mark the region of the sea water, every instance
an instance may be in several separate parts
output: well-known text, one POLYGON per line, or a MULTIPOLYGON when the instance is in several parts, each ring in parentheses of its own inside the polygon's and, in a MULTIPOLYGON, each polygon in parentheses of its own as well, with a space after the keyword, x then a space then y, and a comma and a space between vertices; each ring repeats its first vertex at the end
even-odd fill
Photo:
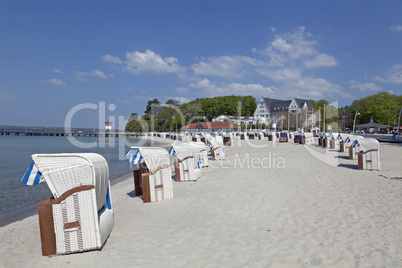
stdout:
MULTIPOLYGON (((109 174, 111 181, 128 173, 132 170, 129 162, 124 159, 125 155, 129 150, 130 146, 151 146, 140 139, 116 137, 112 138, 98 137, 74 137, 50 136, 11 136, 0 135, 0 227, 37 212, 37 203, 45 200, 49 200, 51 193, 46 183, 40 183, 39 185, 31 186, 24 185, 20 182, 28 167, 32 161, 31 155, 45 153, 97 153, 103 156, 107 160, 109 167, 109 174), (91 148, 82 148, 84 147, 93 147, 91 148)), ((127 189, 128 193, 134 189, 127 189)))

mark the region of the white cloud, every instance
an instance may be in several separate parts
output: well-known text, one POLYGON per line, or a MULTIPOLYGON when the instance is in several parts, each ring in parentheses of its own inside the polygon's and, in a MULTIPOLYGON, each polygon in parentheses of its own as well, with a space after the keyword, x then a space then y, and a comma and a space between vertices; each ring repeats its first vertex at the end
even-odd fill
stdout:
POLYGON ((99 70, 94 70, 92 73, 93 75, 103 79, 109 78, 114 76, 114 74, 107 75, 103 72, 99 70))
POLYGON ((336 58, 330 55, 318 52, 315 47, 317 42, 310 33, 305 33, 305 27, 301 25, 295 32, 291 33, 289 32, 275 35, 273 41, 269 43, 265 49, 261 50, 253 49, 252 51, 260 54, 268 58, 268 67, 276 67, 297 66, 303 66, 308 68, 327 67, 335 66, 338 64, 336 58))
POLYGON ((109 55, 103 55, 102 57, 102 61, 104 62, 108 62, 118 64, 122 64, 122 60, 118 57, 109 55))
POLYGON ((173 57, 169 57, 163 58, 159 55, 152 51, 148 49, 145 53, 137 52, 139 51, 131 52, 126 52, 126 61, 127 69, 134 74, 140 74, 155 73, 159 74, 164 73, 179 73, 184 71, 184 67, 181 67, 178 63, 178 59, 173 57))
POLYGON ((258 54, 267 59, 267 64, 258 66, 255 70, 258 73, 271 79, 276 84, 272 89, 276 92, 280 92, 281 95, 290 98, 294 97, 309 98, 322 98, 325 96, 333 96, 352 97, 349 93, 345 92, 342 86, 332 83, 326 79, 312 76, 303 75, 303 71, 314 68, 331 67, 338 65, 337 59, 334 56, 318 51, 316 47, 318 43, 312 35, 306 32, 305 27, 301 26, 295 31, 275 35, 273 39, 264 50, 252 49, 254 53, 258 54))
POLYGON ((338 63, 336 59, 336 58, 327 54, 319 54, 312 59, 310 60, 306 60, 304 64, 304 66, 308 68, 327 67, 332 67, 337 65, 338 63))
POLYGON ((381 87, 373 83, 362 83, 352 80, 349 82, 351 88, 360 90, 362 92, 368 91, 372 91, 377 92, 375 91, 380 91, 382 90, 381 87))
POLYGON ((15 97, 13 94, 7 93, 1 93, 0 96, 0 100, 9 100, 15 97))
POLYGON ((290 68, 276 69, 256 69, 257 72, 265 76, 269 77, 272 81, 277 82, 282 82, 290 80, 296 80, 301 79, 301 70, 297 68, 288 67, 290 68))
POLYGON ((74 71, 75 75, 75 77, 76 79, 81 81, 85 82, 88 80, 84 77, 90 74, 89 73, 74 71))
POLYGON ((242 77, 245 73, 246 67, 250 65, 253 66, 257 66, 262 64, 262 62, 252 58, 244 56, 221 56, 217 57, 211 57, 203 60, 198 63, 193 64, 191 68, 194 71, 195 75, 209 75, 220 76, 230 78, 235 78, 242 77))
POLYGON ((104 79, 106 79, 114 76, 114 74, 112 74, 106 75, 103 71, 99 70, 95 70, 89 73, 87 72, 82 72, 74 71, 75 75, 75 78, 81 81, 85 82, 89 79, 87 79, 88 76, 92 76, 104 79))
POLYGON ((397 32, 402 31, 402 25, 394 25, 389 28, 394 31, 399 31, 397 32))
POLYGON ((262 85, 258 84, 246 84, 234 83, 224 84, 217 86, 209 81, 208 79, 203 79, 189 85, 191 87, 196 88, 201 90, 198 95, 213 97, 211 96, 236 95, 254 95, 265 96, 273 92, 271 88, 267 87, 263 87, 262 85))
POLYGON ((190 100, 184 97, 174 97, 173 99, 179 102, 179 104, 182 104, 190 102, 190 100))
POLYGON ((385 77, 376 76, 375 75, 374 80, 390 83, 402 83, 402 64, 397 64, 392 67, 390 71, 387 72, 384 76, 385 77))
POLYGON ((56 68, 54 68, 53 71, 55 73, 62 73, 62 71, 56 68))
POLYGON ((55 86, 67 86, 65 85, 67 84, 62 81, 58 79, 49 79, 44 81, 55 86))

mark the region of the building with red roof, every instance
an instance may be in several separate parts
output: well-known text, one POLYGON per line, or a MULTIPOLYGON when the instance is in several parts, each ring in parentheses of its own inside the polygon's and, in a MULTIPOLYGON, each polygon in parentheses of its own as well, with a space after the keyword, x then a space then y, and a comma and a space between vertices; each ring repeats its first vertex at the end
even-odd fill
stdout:
POLYGON ((222 131, 227 132, 232 131, 236 131, 240 130, 240 127, 234 124, 232 124, 228 122, 200 122, 196 123, 192 123, 181 128, 185 131, 192 132, 218 132, 222 131))

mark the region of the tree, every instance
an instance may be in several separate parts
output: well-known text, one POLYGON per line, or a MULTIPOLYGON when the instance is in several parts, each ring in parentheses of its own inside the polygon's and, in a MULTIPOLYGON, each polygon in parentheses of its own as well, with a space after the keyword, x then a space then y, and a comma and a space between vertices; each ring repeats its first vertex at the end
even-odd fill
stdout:
POLYGON ((348 126, 350 127, 353 125, 353 121, 357 110, 357 112, 361 114, 356 117, 356 125, 366 123, 372 118, 375 123, 385 124, 388 125, 388 124, 392 125, 394 121, 398 119, 400 109, 402 105, 402 96, 397 96, 384 91, 356 100, 354 100, 350 106, 344 107, 347 118, 349 122, 348 126))
POLYGON ((138 118, 138 114, 136 113, 132 113, 128 119, 129 123, 131 121, 137 120, 138 118))
POLYGON ((180 106, 179 101, 171 99, 167 100, 165 104, 172 107, 176 107, 180 106))
POLYGON ((139 119, 137 118, 136 120, 132 120, 127 123, 125 129, 126 131, 133 132, 137 132, 148 131, 148 125, 147 121, 143 120, 144 119, 139 119))
POLYGON ((188 120, 192 120, 194 117, 199 115, 202 110, 202 108, 200 104, 192 104, 188 106, 184 112, 185 115, 188 120))
POLYGON ((145 111, 144 112, 145 115, 157 114, 160 111, 155 111, 155 107, 157 107, 161 104, 160 103, 156 98, 151 101, 152 100, 149 100, 145 111))

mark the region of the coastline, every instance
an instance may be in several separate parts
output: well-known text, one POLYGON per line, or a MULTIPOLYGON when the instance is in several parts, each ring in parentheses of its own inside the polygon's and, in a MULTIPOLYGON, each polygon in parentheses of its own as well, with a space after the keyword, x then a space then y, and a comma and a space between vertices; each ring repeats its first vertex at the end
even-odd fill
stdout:
MULTIPOLYGON (((15 222, 24 220, 24 219, 38 214, 36 204, 33 204, 30 208, 25 210, 20 213, 11 216, 3 219, 0 223, 0 228, 11 224, 15 222)), ((158 138, 159 137, 147 137, 143 136, 138 139, 142 139, 144 143, 151 143, 151 145, 156 146, 163 147, 169 149, 168 146, 175 142, 174 140, 158 138)), ((123 173, 115 177, 111 177, 110 180, 111 186, 119 183, 125 180, 131 179, 130 178, 130 174, 132 178, 132 171, 128 171, 130 172, 123 173)))

